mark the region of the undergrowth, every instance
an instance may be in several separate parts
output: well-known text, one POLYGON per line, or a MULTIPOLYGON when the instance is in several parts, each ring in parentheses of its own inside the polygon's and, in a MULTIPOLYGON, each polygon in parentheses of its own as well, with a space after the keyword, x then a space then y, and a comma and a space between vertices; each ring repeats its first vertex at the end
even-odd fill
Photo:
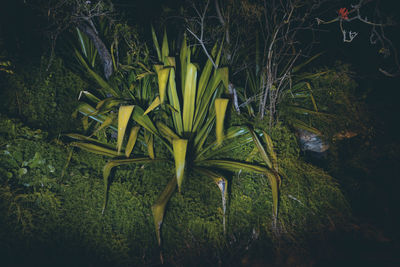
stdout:
MULTIPOLYGON (((28 264, 67 266, 123 266, 159 264, 159 250, 155 236, 150 207, 173 174, 168 163, 122 166, 116 169, 110 189, 108 208, 102 217, 101 210, 104 189, 102 175, 102 168, 106 162, 105 158, 70 148, 57 139, 49 139, 46 132, 30 129, 18 121, 0 116, 0 215, 0 250, 3 258, 16 266, 28 264)), ((283 242, 298 247, 305 243, 310 235, 330 231, 349 217, 349 208, 335 180, 322 170, 299 160, 296 138, 285 128, 278 126, 269 131, 275 143, 280 167, 284 173, 280 195, 278 233, 272 230, 272 215, 271 191, 266 178, 241 172, 236 174, 230 179, 227 218, 227 234, 223 235, 221 196, 217 187, 212 181, 198 176, 189 177, 181 194, 175 193, 168 205, 162 232, 164 242, 162 249, 165 261, 173 265, 202 264, 232 263, 243 257, 247 250, 254 248, 270 250, 283 242)), ((228 157, 242 159, 244 155, 252 147, 241 147, 228 157)))

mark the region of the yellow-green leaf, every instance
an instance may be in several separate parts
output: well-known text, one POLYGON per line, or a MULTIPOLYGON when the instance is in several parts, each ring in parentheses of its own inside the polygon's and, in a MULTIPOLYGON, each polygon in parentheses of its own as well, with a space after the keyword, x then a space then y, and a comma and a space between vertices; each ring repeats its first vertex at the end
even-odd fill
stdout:
MULTIPOLYGON (((94 120, 98 122, 103 123, 107 118, 107 116, 100 114, 93 115, 97 112, 96 111, 93 107, 86 103, 81 103, 77 109, 77 111, 78 111, 86 117, 86 120, 88 116, 89 117, 94 120)), ((110 125, 110 128, 117 130, 117 127, 113 125, 110 125)))
POLYGON ((172 143, 172 140, 177 139, 179 139, 179 136, 171 129, 166 125, 163 123, 159 121, 157 121, 156 124, 161 134, 172 143))
POLYGON ((212 166, 230 171, 236 171, 242 170, 244 171, 260 173, 266 175, 270 183, 273 199, 273 211, 274 219, 276 219, 278 214, 278 209, 279 187, 279 183, 280 179, 277 173, 264 167, 252 164, 234 161, 226 160, 205 160, 198 163, 207 166, 212 166))
POLYGON ((163 59, 169 56, 169 49, 167 35, 166 30, 164 30, 164 33, 162 47, 162 60, 160 61, 163 61, 163 59))
POLYGON ((136 125, 137 126, 132 127, 129 137, 128 142, 125 149, 125 153, 126 157, 129 157, 133 149, 137 139, 138 133, 140 129, 140 126, 136 125))
POLYGON ((220 145, 222 144, 224 134, 223 132, 224 120, 227 107, 229 100, 227 99, 219 98, 217 99, 216 99, 214 103, 215 103, 216 121, 216 130, 217 144, 220 145))
POLYGON ((106 127, 110 126, 111 125, 113 121, 113 117, 111 116, 108 117, 107 116, 103 123, 101 123, 100 127, 95 130, 90 136, 92 136, 98 132, 106 127))
POLYGON ((186 159, 186 155, 188 140, 182 139, 175 139, 171 142, 173 143, 173 148, 175 163, 176 172, 176 176, 179 192, 181 187, 181 186, 184 176, 185 163, 186 159))
POLYGON ((124 100, 113 97, 109 97, 97 103, 96 108, 99 111, 105 111, 109 110, 114 107, 118 105, 120 105, 124 103, 126 101, 124 100))
POLYGON ((85 117, 83 117, 81 121, 82 121, 84 131, 87 131, 89 127, 89 123, 88 118, 86 115, 85 117))
POLYGON ((175 57, 167 57, 166 59, 168 64, 166 65, 171 66, 175 68, 176 68, 176 62, 175 57))
POLYGON ((161 101, 160 102, 160 98, 158 95, 151 104, 146 110, 143 115, 146 115, 160 105, 161 101))
POLYGON ((280 182, 280 178, 278 174, 274 172, 270 171, 268 171, 264 174, 266 174, 271 186, 273 201, 273 211, 274 219, 276 220, 278 215, 279 187, 280 182))
POLYGON ((227 67, 223 67, 225 68, 219 68, 218 70, 218 74, 220 77, 226 90, 228 89, 229 83, 229 71, 227 67))
POLYGON ((313 96, 311 87, 310 83, 307 82, 306 85, 310 92, 310 97, 313 104, 314 109, 317 113, 318 111, 318 110, 315 99, 313 96))
MULTIPOLYGON (((186 35, 184 35, 184 39, 183 37, 180 53, 181 72, 181 87, 183 91, 184 90, 185 85, 186 73, 187 68, 186 67, 188 63, 187 58, 188 49, 186 39, 186 35)), ((183 92, 182 90, 182 94, 183 92)))
POLYGON ((73 142, 69 144, 72 146, 78 147, 93 153, 107 156, 111 157, 115 157, 118 156, 118 153, 114 150, 97 145, 89 143, 75 142, 73 142))
POLYGON ((111 86, 108 82, 107 82, 98 74, 90 68, 87 64, 85 60, 77 49, 75 49, 75 53, 78 59, 82 65, 86 68, 89 73, 103 89, 107 90, 107 92, 112 94, 113 96, 117 96, 118 94, 111 86))
POLYGON ((147 130, 154 134, 157 134, 157 130, 153 123, 149 117, 148 115, 143 115, 144 113, 143 109, 142 109, 138 106, 136 106, 133 112, 132 117, 136 122, 142 126, 147 130))
POLYGON ((183 124, 184 132, 191 132, 194 118, 195 104, 196 90, 197 70, 194 64, 190 63, 187 66, 186 78, 184 95, 183 112, 183 124))
POLYGON ((152 34, 153 42, 156 49, 157 54, 159 62, 160 61, 162 61, 160 48, 159 45, 155 31, 153 26, 151 26, 152 34))
POLYGON ((203 69, 199 79, 197 96, 196 105, 199 105, 201 102, 203 94, 207 87, 209 80, 210 80, 211 72, 213 68, 212 62, 209 59, 203 69))
POLYGON ((253 129, 249 128, 249 132, 251 133, 253 140, 256 145, 257 148, 259 152, 261 157, 268 167, 268 168, 272 169, 273 167, 271 162, 264 148, 257 135, 253 129))
POLYGON ((157 72, 159 89, 159 92, 161 103, 163 103, 165 99, 166 88, 170 71, 171 68, 163 68, 157 72))
POLYGON ((181 109, 179 101, 179 99, 176 87, 175 74, 175 70, 171 69, 169 82, 168 85, 168 94, 170 105, 177 111, 173 112, 172 111, 172 116, 174 123, 175 129, 180 136, 183 132, 183 125, 182 120, 181 109))
POLYGON ((154 135, 149 132, 146 129, 144 132, 144 136, 147 147, 148 153, 150 158, 153 159, 155 158, 154 149, 154 135))
POLYGON ((173 177, 167 185, 157 200, 152 206, 152 210, 155 227, 158 243, 160 246, 161 244, 161 226, 163 221, 163 217, 165 212, 166 205, 175 190, 177 183, 176 177, 173 177))
POLYGON ((159 64, 156 64, 155 66, 154 64, 154 68, 157 74, 162 68, 163 70, 164 66, 159 64))
POLYGON ((119 108, 118 121, 118 132, 117 145, 117 149, 118 153, 120 152, 122 145, 123 139, 127 125, 129 121, 131 115, 134 108, 133 104, 129 106, 122 106, 119 108))
POLYGON ((80 91, 78 98, 78 100, 80 100, 83 94, 84 95, 87 97, 88 97, 88 99, 96 103, 100 101, 100 99, 88 91, 80 91))
POLYGON ((277 156, 274 150, 274 148, 272 140, 270 136, 264 131, 263 130, 263 134, 264 140, 266 144, 267 149, 269 154, 272 159, 272 166, 275 171, 278 172, 278 165, 277 156))

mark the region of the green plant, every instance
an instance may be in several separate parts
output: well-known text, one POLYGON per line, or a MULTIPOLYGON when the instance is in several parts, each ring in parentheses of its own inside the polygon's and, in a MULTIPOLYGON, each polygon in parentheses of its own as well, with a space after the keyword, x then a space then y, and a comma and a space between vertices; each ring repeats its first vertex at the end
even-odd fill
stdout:
MULTIPOLYGON (((275 108, 266 111, 274 114, 269 114, 269 127, 272 127, 272 118, 278 119, 274 123, 281 121, 290 126, 297 129, 303 129, 321 135, 321 133, 315 126, 314 120, 327 120, 329 114, 320 111, 317 105, 313 90, 313 82, 323 76, 329 74, 328 70, 321 71, 314 73, 301 72, 299 71, 322 54, 318 54, 295 66, 291 66, 291 76, 289 82, 285 85, 278 84, 278 82, 271 85, 272 95, 278 96, 273 105, 275 108), (280 90, 280 93, 274 91, 280 90)), ((262 103, 258 101, 265 86, 265 70, 262 71, 256 56, 256 65, 254 69, 250 68, 246 68, 246 82, 244 88, 239 88, 238 92, 239 100, 243 103, 239 106, 244 107, 245 112, 241 114, 250 124, 263 124, 259 118, 262 103)), ((257 49, 256 55, 259 53, 257 49)))
MULTIPOLYGON (((9 151, 17 161, 17 167, 12 163, 13 159, 4 152, 0 153, 0 240, 3 245, 2 256, 3 262, 9 261, 19 265, 58 265, 61 261, 68 265, 110 265, 117 266, 158 264, 159 251, 150 208, 175 172, 173 161, 150 164, 131 164, 114 169, 106 212, 101 216, 102 199, 104 188, 101 171, 107 158, 74 148, 69 165, 65 170, 71 148, 48 141, 46 132, 30 129, 17 121, 0 116, 0 137, 1 151, 9 151), (29 169, 20 179, 15 175, 8 180, 7 173, 17 171, 22 163, 34 159, 36 151, 45 162, 29 169), (50 173, 49 163, 56 169, 50 173), (47 182, 40 184, 47 175, 47 182), (32 186, 23 186, 28 181, 32 186), (25 257, 17 257, 23 252, 25 257)), ((279 167, 287 173, 280 189, 279 218, 280 239, 276 240, 271 228, 273 218, 268 211, 272 208, 272 195, 266 178, 260 174, 237 172, 230 181, 229 208, 227 212, 226 236, 222 233, 222 207, 214 207, 221 202, 221 195, 214 182, 195 172, 191 172, 183 184, 182 193, 173 195, 169 202, 162 229, 164 260, 168 263, 178 262, 191 264, 204 263, 216 265, 221 257, 226 264, 234 263, 247 251, 255 248, 272 253, 274 244, 281 246, 285 239, 292 246, 305 248, 307 239, 315 240, 313 233, 321 233, 328 228, 339 227, 346 209, 345 201, 335 180, 320 169, 305 163, 299 158, 296 138, 287 128, 279 125, 268 131, 274 141, 279 167)), ((230 159, 244 160, 254 147, 251 142, 228 151, 230 159)), ((161 157, 162 145, 155 145, 155 155, 161 157)), ((135 155, 141 147, 139 141, 135 147, 135 155)), ((261 157, 255 157, 254 162, 263 163, 261 157)), ((222 152, 214 157, 222 158, 227 156, 222 152)))
MULTIPOLYGON (((161 48, 153 34, 159 61, 164 64, 154 66, 158 82, 158 94, 147 108, 140 99, 135 98, 127 99, 107 98, 101 101, 92 95, 86 94, 93 101, 97 101, 97 108, 83 113, 118 131, 117 150, 93 138, 74 134, 68 135, 78 140, 71 144, 92 152, 113 157, 104 167, 103 171, 105 192, 103 207, 103 213, 107 203, 110 175, 112 168, 124 164, 151 163, 163 161, 173 162, 175 167, 175 175, 170 181, 152 207, 158 242, 161 244, 160 228, 163 221, 166 205, 178 185, 180 192, 185 177, 192 172, 196 172, 215 181, 221 191, 224 214, 227 189, 227 181, 225 172, 230 173, 241 170, 266 175, 272 188, 273 204, 273 216, 276 220, 278 212, 278 191, 280 178, 276 170, 276 160, 271 141, 266 133, 262 134, 269 149, 265 150, 259 140, 258 136, 252 128, 240 126, 233 126, 224 131, 225 114, 228 106, 228 99, 222 97, 228 86, 228 69, 223 67, 214 69, 212 63, 209 59, 202 69, 198 79, 197 74, 200 68, 190 60, 194 49, 187 46, 185 37, 182 43, 179 56, 179 66, 175 57, 170 57, 167 37, 165 33, 161 48), (251 141, 255 143, 267 166, 232 160, 217 157, 251 141), (160 157, 154 153, 153 147, 155 143, 162 146, 169 152, 160 157), (136 147, 137 139, 147 148, 147 156, 139 156, 143 151, 136 147), (118 118, 113 119, 110 110, 118 106, 118 118), (110 109, 101 109, 106 103, 110 103, 110 109), (216 132, 216 138, 211 134, 214 128, 216 132), (124 147, 124 139, 125 135, 127 141, 124 147), (130 130, 129 134, 125 134, 126 130, 130 130)), ((212 53, 217 66, 220 62, 221 50, 214 46, 212 53)), ((135 90, 148 90, 148 88, 142 87, 135 90)))

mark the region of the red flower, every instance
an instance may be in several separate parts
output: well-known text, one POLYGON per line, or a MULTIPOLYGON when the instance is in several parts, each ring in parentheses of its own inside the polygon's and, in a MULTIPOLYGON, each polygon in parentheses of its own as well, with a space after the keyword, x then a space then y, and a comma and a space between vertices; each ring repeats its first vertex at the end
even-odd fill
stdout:
POLYGON ((348 12, 347 8, 340 8, 338 11, 339 16, 343 19, 347 19, 345 20, 349 19, 348 14, 349 14, 349 10, 348 12))

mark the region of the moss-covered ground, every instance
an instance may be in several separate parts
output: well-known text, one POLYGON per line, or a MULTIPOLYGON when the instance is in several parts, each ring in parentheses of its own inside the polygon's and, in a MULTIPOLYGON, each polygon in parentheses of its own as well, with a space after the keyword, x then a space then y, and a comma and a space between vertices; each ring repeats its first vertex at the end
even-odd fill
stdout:
MULTIPOLYGON (((133 166, 121 166, 116 169, 110 189, 109 203, 105 215, 101 214, 104 189, 101 170, 107 159, 66 145, 59 139, 50 138, 46 132, 29 128, 20 122, 1 115, 0 120, 0 215, 0 254, 12 266, 152 266, 160 263, 160 251, 157 244, 150 207, 172 176, 173 166, 163 163, 133 166)), ((176 193, 169 202, 162 230, 163 245, 162 252, 165 262, 174 266, 203 265, 251 265, 254 260, 261 257, 263 262, 276 263, 283 251, 298 251, 305 262, 309 240, 340 227, 349 217, 349 208, 335 180, 324 171, 299 159, 296 138, 284 128, 278 127, 270 133, 276 144, 280 167, 284 172, 280 197, 279 223, 277 227, 272 227, 271 190, 265 177, 238 172, 230 180, 227 216, 227 233, 223 234, 221 196, 213 181, 191 175, 185 180, 184 189, 181 194, 176 193)), ((249 148, 243 147, 230 156, 241 158, 249 148)))

